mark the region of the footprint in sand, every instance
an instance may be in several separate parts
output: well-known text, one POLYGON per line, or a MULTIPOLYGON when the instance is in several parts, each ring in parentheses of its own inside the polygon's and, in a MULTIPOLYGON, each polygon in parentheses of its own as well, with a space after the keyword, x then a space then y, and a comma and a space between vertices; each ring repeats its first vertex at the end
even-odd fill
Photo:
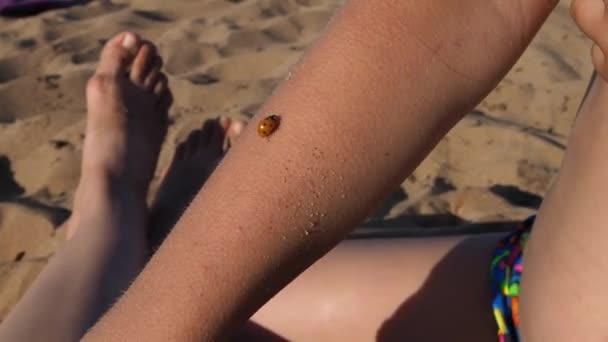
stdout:
POLYGON ((170 22, 175 20, 168 15, 159 11, 139 10, 133 10, 132 13, 137 16, 138 16, 147 20, 158 22, 170 22))
POLYGON ((208 85, 212 84, 217 83, 221 80, 215 77, 205 73, 197 73, 195 74, 187 77, 188 80, 194 84, 199 85, 208 85))
POLYGON ((296 13, 301 9, 301 5, 297 1, 291 0, 259 0, 257 3, 261 11, 262 16, 267 18, 269 17, 286 16, 291 14, 296 13))
POLYGON ((222 47, 221 52, 223 56, 230 56, 238 54, 241 50, 261 50, 264 48, 277 42, 276 39, 255 28, 248 28, 235 32, 231 32, 227 40, 226 44, 222 47))
MULTIPOLYGON (((2 228, 0 231, 0 263, 13 261, 15 257, 18 253, 24 252, 28 255, 36 256, 47 255, 51 254, 56 247, 56 243, 53 239, 59 226, 50 221, 48 214, 52 211, 44 212, 46 211, 18 203, 0 203, 0 207, 2 210, 2 228)), ((70 212, 65 210, 63 222, 69 216, 70 212)))
POLYGON ((181 39, 160 43, 160 50, 161 54, 165 60, 165 70, 169 75, 176 76, 191 72, 210 62, 220 58, 217 48, 209 44, 199 43, 194 41, 181 39))
MULTIPOLYGON (((24 75, 28 71, 24 67, 22 56, 16 56, 18 57, 9 58, 0 60, 0 84, 8 82, 16 79, 24 75)), ((0 116, 0 122, 2 122, 2 118, 0 116)))
POLYGON ((98 59, 103 46, 103 42, 99 42, 99 46, 91 48, 79 53, 75 53, 71 58, 72 63, 77 65, 82 64, 96 62, 98 59))
POLYGON ((316 38, 327 25, 334 11, 334 8, 320 7, 305 9, 291 16, 290 19, 293 23, 295 25, 302 28, 303 39, 316 38))
POLYGON ((262 33, 276 43, 291 43, 296 41, 300 38, 303 27, 300 23, 294 20, 290 17, 282 17, 275 20, 273 20, 270 25, 262 30, 262 33))
POLYGON ((23 119, 38 115, 59 112, 60 118, 73 117, 72 121, 83 118, 81 114, 84 107, 84 98, 79 95, 86 85, 86 81, 90 74, 87 70, 65 74, 52 74, 37 76, 24 76, 0 86, 0 123, 11 123, 18 119, 23 119))
POLYGON ((80 35, 78 36, 72 37, 61 40, 59 40, 51 45, 53 52, 57 54, 68 53, 77 53, 86 50, 97 48, 99 44, 98 40, 92 39, 87 35, 80 35))
POLYGON ((32 38, 25 38, 19 40, 15 43, 16 47, 21 50, 27 50, 35 48, 38 44, 36 39, 32 38))
POLYGON ((291 52, 285 53, 282 49, 273 48, 259 52, 244 53, 223 59, 219 62, 211 66, 207 69, 206 73, 214 78, 226 81, 255 81, 268 78, 281 78, 285 76, 291 67, 300 59, 300 53, 291 52))
POLYGON ((0 155, 0 202, 10 200, 22 194, 24 190, 15 180, 13 171, 11 167, 11 161, 7 157, 0 155))
POLYGON ((289 16, 279 18, 275 20, 267 27, 263 30, 264 34, 271 38, 274 42, 281 43, 305 42, 309 43, 313 40, 320 34, 327 24, 333 12, 324 8, 322 9, 315 9, 303 10, 289 16))
POLYGON ((101 16, 106 16, 127 8, 128 8, 128 4, 116 4, 109 1, 96 1, 90 3, 85 6, 76 6, 63 10, 57 12, 59 16, 67 20, 72 21, 80 21, 92 19, 101 16))
POLYGON ((526 188, 536 192, 541 193, 547 190, 553 180, 557 175, 558 171, 558 167, 553 167, 539 161, 533 161, 526 159, 522 159, 517 162, 517 175, 521 182, 526 188))

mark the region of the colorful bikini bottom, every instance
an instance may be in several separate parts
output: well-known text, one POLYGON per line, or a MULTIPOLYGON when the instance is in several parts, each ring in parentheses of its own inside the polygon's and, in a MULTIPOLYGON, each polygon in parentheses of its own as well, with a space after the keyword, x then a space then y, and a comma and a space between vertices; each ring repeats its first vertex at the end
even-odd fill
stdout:
POLYGON ((523 251, 526 245, 535 217, 533 216, 522 223, 518 230, 517 230, 499 242, 491 264, 491 278, 494 297, 493 304, 493 311, 498 327, 498 332, 499 342, 520 342, 520 338, 518 329, 519 325, 519 297, 521 277, 523 270, 523 251))

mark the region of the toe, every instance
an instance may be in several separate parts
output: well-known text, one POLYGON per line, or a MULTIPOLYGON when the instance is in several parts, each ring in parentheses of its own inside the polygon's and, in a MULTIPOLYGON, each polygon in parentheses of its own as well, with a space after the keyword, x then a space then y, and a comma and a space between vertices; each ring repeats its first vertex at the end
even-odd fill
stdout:
POLYGON ((153 64, 156 58, 156 50, 155 46, 151 43, 146 41, 141 46, 133 62, 131 70, 130 75, 131 80, 138 85, 144 86, 144 82, 148 75, 152 71, 153 64))
POLYGON ((184 150, 184 156, 189 157, 196 153, 198 149, 199 143, 203 138, 202 137, 203 133, 202 131, 197 129, 197 130, 192 131, 189 135, 187 139, 183 144, 185 145, 184 150))
POLYGON ((99 73, 115 75, 124 75, 133 61, 140 44, 140 40, 138 36, 130 32, 126 32, 117 35, 107 42, 102 52, 97 72, 99 73))
POLYGON ((152 64, 150 71, 143 82, 144 86, 147 90, 153 91, 160 78, 161 72, 163 65, 163 61, 160 56, 156 55, 152 64))
POLYGON ((201 146, 205 146, 209 144, 210 139, 214 129, 213 124, 213 120, 209 119, 204 122, 204 123, 201 129, 201 146))
POLYGON ((222 153, 222 147, 226 134, 225 128, 224 130, 219 119, 215 119, 217 120, 212 120, 212 126, 211 133, 209 137, 209 144, 212 148, 217 149, 218 153, 222 153))
POLYGON ((161 96, 167 91, 168 87, 168 80, 167 76, 163 73, 161 73, 158 77, 158 81, 157 81, 153 91, 155 95, 161 96))
POLYGON ((182 162, 186 157, 187 141, 186 141, 179 143, 176 147, 170 164, 162 169, 160 176, 160 178, 164 181, 171 170, 173 168, 178 164, 182 162))
POLYGON ((228 138, 234 141, 235 140, 237 139, 244 129, 246 125, 245 121, 239 120, 233 120, 230 125, 228 130, 227 133, 228 138))
POLYGON ((219 121, 221 127, 226 131, 228 131, 229 127, 230 127, 231 119, 225 116, 220 116, 219 121))
POLYGON ((187 146, 187 142, 181 142, 177 147, 175 151, 174 160, 182 160, 185 158, 187 146))
POLYGON ((246 124, 244 121, 240 120, 231 120, 230 124, 226 132, 227 139, 227 143, 225 148, 226 150, 233 146, 237 139, 245 128, 246 124))
POLYGON ((159 105, 166 111, 170 108, 173 102, 173 96, 172 92, 168 89, 166 89, 161 95, 159 102, 159 105))
POLYGON ((203 152, 203 151, 211 156, 221 156, 223 149, 223 145, 225 133, 224 129, 221 126, 218 119, 208 119, 204 124, 201 131, 201 140, 199 143, 199 151, 203 152))

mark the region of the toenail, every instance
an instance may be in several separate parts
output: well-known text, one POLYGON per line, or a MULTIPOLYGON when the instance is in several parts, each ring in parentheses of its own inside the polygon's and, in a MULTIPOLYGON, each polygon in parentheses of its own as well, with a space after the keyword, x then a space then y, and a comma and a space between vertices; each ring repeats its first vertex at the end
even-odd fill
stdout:
POLYGON ((131 51, 132 53, 136 46, 136 37, 131 33, 126 33, 122 41, 122 46, 126 49, 131 51))

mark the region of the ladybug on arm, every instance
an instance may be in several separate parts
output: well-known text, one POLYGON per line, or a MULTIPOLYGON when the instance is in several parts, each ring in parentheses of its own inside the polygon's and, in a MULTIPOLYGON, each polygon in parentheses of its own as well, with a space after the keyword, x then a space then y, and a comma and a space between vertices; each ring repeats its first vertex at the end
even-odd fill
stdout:
POLYGON ((268 137, 276 131, 280 124, 280 116, 276 115, 270 115, 264 119, 259 122, 257 128, 258 135, 261 137, 268 137))

